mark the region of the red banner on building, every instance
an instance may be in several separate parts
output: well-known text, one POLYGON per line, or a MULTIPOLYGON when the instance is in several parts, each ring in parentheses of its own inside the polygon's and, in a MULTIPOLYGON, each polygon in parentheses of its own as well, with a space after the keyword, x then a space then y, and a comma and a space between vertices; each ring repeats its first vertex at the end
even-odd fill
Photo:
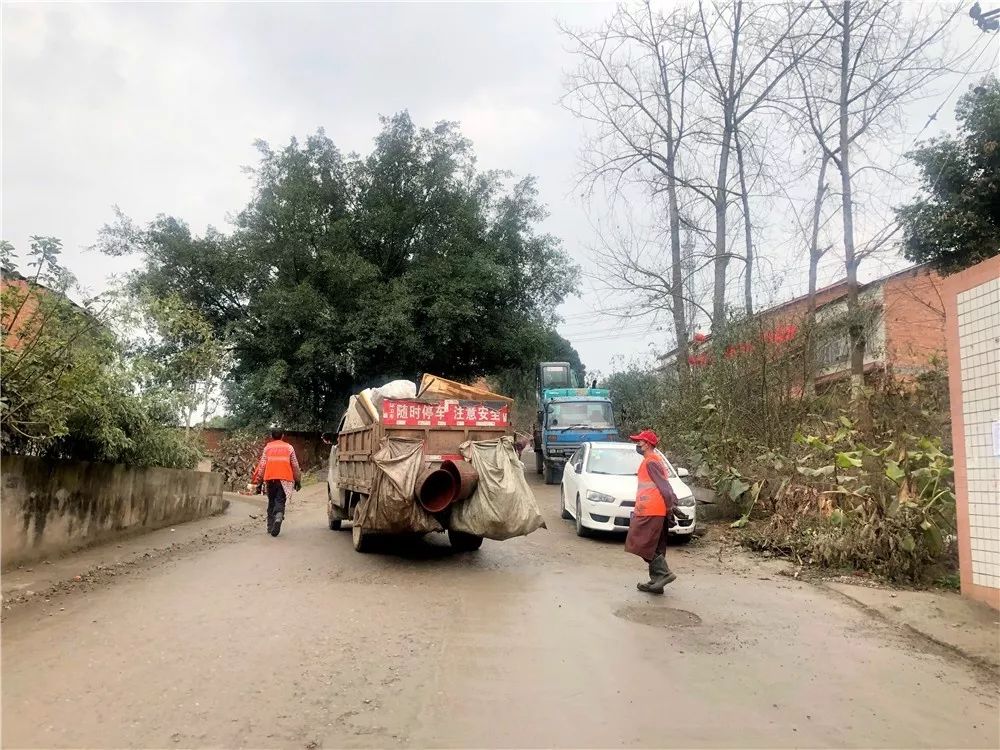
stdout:
POLYGON ((418 401, 394 399, 384 399, 381 408, 382 424, 388 426, 438 427, 506 427, 509 423, 509 406, 502 402, 491 402, 456 400, 445 400, 431 404, 418 401))

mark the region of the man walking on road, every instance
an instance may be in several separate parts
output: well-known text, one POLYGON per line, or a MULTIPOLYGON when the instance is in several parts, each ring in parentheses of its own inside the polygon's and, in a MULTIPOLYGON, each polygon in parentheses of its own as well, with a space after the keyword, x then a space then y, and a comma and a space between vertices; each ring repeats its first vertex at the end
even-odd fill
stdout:
POLYGON ((625 551, 639 556, 648 563, 650 581, 637 583, 638 590, 652 594, 663 594, 664 586, 676 580, 676 576, 669 568, 665 556, 669 528, 676 497, 669 483, 665 465, 655 448, 659 441, 657 435, 651 430, 645 430, 629 438, 636 443, 636 450, 644 457, 638 471, 638 485, 634 513, 630 523, 625 545, 625 551))
POLYGON ((267 514, 267 530, 274 538, 279 535, 284 515, 287 500, 291 498, 293 490, 298 491, 301 487, 301 472, 294 448, 283 440, 283 432, 279 429, 271 429, 271 439, 264 448, 253 474, 253 485, 265 484, 268 499, 267 514))

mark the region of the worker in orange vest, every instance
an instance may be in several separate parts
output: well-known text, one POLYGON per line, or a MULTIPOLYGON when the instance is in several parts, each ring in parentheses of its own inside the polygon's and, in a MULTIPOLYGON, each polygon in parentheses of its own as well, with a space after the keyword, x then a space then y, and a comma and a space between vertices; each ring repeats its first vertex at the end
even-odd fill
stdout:
POLYGON ((301 487, 301 472, 295 451, 292 445, 284 441, 283 431, 279 429, 271 429, 271 439, 265 446, 253 474, 253 485, 265 485, 268 499, 267 514, 267 529, 271 536, 275 537, 279 535, 287 501, 291 498, 293 491, 298 491, 301 487))
POLYGON ((637 584, 639 590, 647 593, 662 594, 666 585, 676 580, 676 576, 670 569, 665 558, 669 526, 673 518, 673 509, 676 503, 676 496, 670 485, 665 464, 656 449, 659 439, 653 431, 647 429, 629 438, 636 443, 636 450, 644 457, 638 471, 638 486, 635 503, 635 509, 631 519, 625 544, 625 551, 639 556, 647 562, 650 581, 637 584))

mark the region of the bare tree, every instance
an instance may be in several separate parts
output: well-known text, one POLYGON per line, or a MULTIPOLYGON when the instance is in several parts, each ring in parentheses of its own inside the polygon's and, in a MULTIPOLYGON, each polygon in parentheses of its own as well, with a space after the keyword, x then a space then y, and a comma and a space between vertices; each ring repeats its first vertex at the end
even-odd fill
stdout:
POLYGON ((683 8, 664 16, 654 11, 649 1, 635 8, 620 6, 605 25, 595 31, 578 32, 563 27, 581 63, 569 77, 564 106, 596 129, 586 149, 584 181, 593 189, 599 182, 609 187, 615 198, 626 185, 636 186, 657 208, 666 207, 670 263, 639 263, 632 252, 634 245, 602 241, 601 258, 616 270, 612 275, 621 288, 646 295, 655 289, 667 300, 677 346, 678 373, 683 383, 688 375, 688 327, 685 260, 681 237, 683 190, 697 189, 682 173, 683 152, 691 125, 687 101, 694 36, 693 25, 683 8))
MULTIPOLYGON (((696 78, 717 109, 716 116, 711 119, 719 124, 713 136, 717 156, 715 180, 709 191, 715 214, 713 312, 713 333, 721 334, 726 328, 726 289, 728 264, 734 256, 727 247, 727 215, 732 196, 729 161, 735 145, 737 160, 742 160, 742 143, 739 138, 747 120, 771 102, 776 88, 823 39, 823 33, 815 28, 813 2, 807 2, 796 6, 774 3, 747 4, 739 0, 713 6, 713 12, 707 12, 703 3, 699 2, 696 27, 705 61, 704 75, 696 78)), ((746 291, 752 283, 752 239, 748 222, 749 204, 743 171, 740 167, 740 190, 743 209, 750 281, 744 288, 751 309, 752 301, 746 291)))
POLYGON ((854 156, 871 161, 865 147, 869 141, 887 139, 887 128, 898 122, 903 106, 920 95, 933 80, 949 70, 938 48, 947 26, 959 11, 958 5, 938 11, 920 6, 905 6, 891 0, 845 0, 839 3, 819 0, 832 24, 826 45, 817 49, 817 54, 802 59, 798 76, 802 84, 801 111, 826 160, 833 164, 839 174, 850 347, 852 400, 861 419, 868 421, 863 402, 864 364, 866 345, 865 316, 860 306, 858 272, 861 261, 886 243, 886 234, 876 234, 870 242, 858 244, 854 192, 856 176, 868 165, 855 166, 854 156))

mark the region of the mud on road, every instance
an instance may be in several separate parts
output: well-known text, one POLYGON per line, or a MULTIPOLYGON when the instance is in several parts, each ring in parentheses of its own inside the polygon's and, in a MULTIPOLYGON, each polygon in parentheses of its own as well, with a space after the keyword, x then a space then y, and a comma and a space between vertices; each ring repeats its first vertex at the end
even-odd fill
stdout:
POLYGON ((3 624, 3 744, 7 747, 619 747, 884 747, 999 746, 997 684, 948 653, 936 652, 822 589, 757 568, 748 558, 723 556, 712 537, 667 552, 680 577, 662 598, 647 597, 634 590, 645 566, 622 551, 621 538, 580 539, 557 514, 558 491, 530 478, 549 527, 523 539, 485 543, 479 553, 454 554, 443 536, 383 544, 379 554, 359 555, 351 547, 350 534, 326 529, 323 486, 309 488, 294 500, 280 538, 266 536, 262 521, 241 516, 203 536, 119 566, 118 571, 9 609, 3 624))

